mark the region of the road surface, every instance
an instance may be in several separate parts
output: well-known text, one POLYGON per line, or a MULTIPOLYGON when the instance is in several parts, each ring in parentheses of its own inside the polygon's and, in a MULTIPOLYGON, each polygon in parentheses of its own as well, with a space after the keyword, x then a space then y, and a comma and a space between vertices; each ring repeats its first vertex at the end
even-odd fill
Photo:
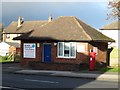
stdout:
POLYGON ((3 73, 2 76, 2 87, 5 88, 15 89, 15 90, 17 89, 18 90, 22 89, 20 90, 26 90, 28 88, 71 88, 71 90, 78 88, 118 88, 118 83, 116 82, 101 81, 90 79, 75 78, 61 77, 48 76, 40 75, 27 75, 17 74, 3 73))

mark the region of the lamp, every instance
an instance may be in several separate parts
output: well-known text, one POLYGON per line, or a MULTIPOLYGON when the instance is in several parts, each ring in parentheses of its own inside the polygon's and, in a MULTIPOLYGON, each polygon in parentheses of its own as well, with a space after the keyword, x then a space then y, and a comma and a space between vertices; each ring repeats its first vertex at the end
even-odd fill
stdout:
POLYGON ((58 43, 54 43, 54 46, 58 45, 56 44, 58 43))
POLYGON ((37 43, 37 47, 40 47, 40 43, 37 43))

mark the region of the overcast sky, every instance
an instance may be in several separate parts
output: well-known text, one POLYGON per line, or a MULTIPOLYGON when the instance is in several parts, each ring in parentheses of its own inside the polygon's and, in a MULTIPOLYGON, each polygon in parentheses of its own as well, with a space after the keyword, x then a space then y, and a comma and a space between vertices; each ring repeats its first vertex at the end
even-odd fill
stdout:
POLYGON ((2 23, 6 26, 7 26, 13 21, 17 21, 18 16, 22 16, 24 19, 24 21, 39 20, 47 20, 49 15, 51 14, 53 18, 54 19, 60 16, 75 16, 86 23, 97 29, 101 28, 101 27, 109 22, 110 21, 105 20, 107 17, 107 13, 108 9, 107 6, 107 2, 2 2, 2 23))

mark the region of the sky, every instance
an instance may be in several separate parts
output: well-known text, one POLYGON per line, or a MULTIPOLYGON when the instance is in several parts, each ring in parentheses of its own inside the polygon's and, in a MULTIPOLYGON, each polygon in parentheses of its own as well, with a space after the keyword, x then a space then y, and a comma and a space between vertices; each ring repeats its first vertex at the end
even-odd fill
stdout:
POLYGON ((59 17, 60 16, 75 16, 79 19, 97 29, 98 29, 110 22, 109 20, 106 20, 107 16, 108 9, 107 6, 108 3, 106 2, 2 2, 2 20, 0 20, 0 23, 3 23, 6 28, 12 21, 17 21, 18 17, 18 16, 22 16, 24 19, 24 21, 41 20, 47 20, 49 15, 52 15, 52 18, 55 19, 59 17))

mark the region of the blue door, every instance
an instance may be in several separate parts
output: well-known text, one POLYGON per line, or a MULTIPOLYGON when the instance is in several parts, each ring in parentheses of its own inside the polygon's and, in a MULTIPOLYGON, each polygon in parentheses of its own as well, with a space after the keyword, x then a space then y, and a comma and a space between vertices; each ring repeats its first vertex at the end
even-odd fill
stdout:
POLYGON ((51 44, 44 44, 44 49, 43 54, 44 52, 43 56, 44 62, 47 63, 51 62, 51 44))

